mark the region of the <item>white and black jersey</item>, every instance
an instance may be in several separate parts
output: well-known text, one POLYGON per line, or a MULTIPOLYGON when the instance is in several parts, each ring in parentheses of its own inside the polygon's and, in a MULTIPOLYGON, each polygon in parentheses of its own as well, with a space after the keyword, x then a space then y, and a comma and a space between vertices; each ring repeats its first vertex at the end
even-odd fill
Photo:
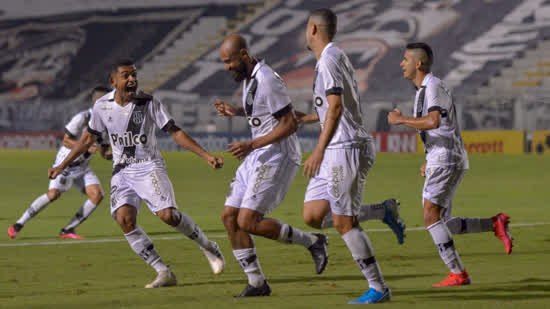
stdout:
POLYGON ((91 117, 89 122, 88 131, 99 136, 101 132, 107 130, 113 154, 114 174, 124 168, 134 169, 148 168, 154 166, 164 166, 164 161, 157 146, 155 131, 157 127, 166 131, 174 125, 174 121, 160 101, 147 94, 141 92, 129 103, 125 106, 119 105, 114 99, 115 90, 97 100, 93 108, 91 117))
MULTIPOLYGON (((72 139, 77 141, 87 127, 91 114, 92 110, 91 108, 82 111, 73 116, 69 122, 65 125, 64 132, 72 139)), ((70 175, 77 174, 85 170, 88 166, 92 156, 90 153, 86 152, 74 160, 68 167, 65 172, 70 175)), ((57 154, 53 166, 59 165, 68 155, 71 151, 71 149, 62 145, 57 154)), ((97 142, 103 145, 110 143, 106 139, 106 135, 102 134, 97 142)))
POLYGON ((321 127, 323 127, 328 109, 327 95, 341 95, 342 113, 334 134, 330 142, 327 146, 327 149, 345 148, 354 148, 362 144, 369 142, 372 138, 363 125, 359 94, 356 81, 354 77, 354 69, 349 59, 342 50, 332 43, 329 43, 323 50, 315 68, 315 72, 313 90, 313 103, 319 117, 321 127))
MULTIPOLYGON (((242 100, 246 116, 251 129, 253 139, 266 135, 274 129, 279 123, 278 119, 288 113, 294 113, 289 95, 288 96, 286 87, 281 77, 262 61, 257 63, 254 68, 250 79, 243 81, 243 93, 242 100)), ((300 164, 301 160, 301 152, 298 139, 295 133, 274 143, 260 148, 265 150, 269 149, 281 153, 290 157, 295 163, 300 164)))
POLYGON ((468 157, 461 136, 457 118, 456 109, 451 92, 439 78, 430 73, 424 79, 420 87, 416 92, 414 108, 414 115, 418 118, 423 117, 436 110, 440 112, 440 123, 438 128, 427 130, 419 130, 420 135, 424 145, 426 156, 427 166, 443 166, 458 165, 462 168, 469 168, 468 157))

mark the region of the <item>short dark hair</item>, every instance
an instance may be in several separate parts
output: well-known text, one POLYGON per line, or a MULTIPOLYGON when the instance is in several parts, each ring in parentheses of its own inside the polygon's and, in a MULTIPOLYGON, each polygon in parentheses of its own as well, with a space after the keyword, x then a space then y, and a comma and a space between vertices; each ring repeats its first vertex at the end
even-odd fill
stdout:
POLYGON ((103 92, 107 93, 111 91, 112 89, 103 85, 97 85, 92 89, 92 93, 97 92, 103 92))
POLYGON ((331 10, 327 8, 321 8, 311 12, 310 17, 317 17, 321 19, 325 24, 327 28, 327 33, 330 41, 331 40, 332 41, 337 31, 337 17, 335 13, 331 10))
POLYGON ((410 43, 406 45, 406 49, 420 49, 424 52, 427 59, 421 59, 422 67, 421 65, 422 71, 427 73, 430 72, 432 64, 434 59, 433 52, 430 46, 427 44, 423 42, 416 42, 414 43, 410 43))
POLYGON ((114 72, 118 72, 118 68, 122 66, 128 66, 135 65, 135 63, 132 59, 128 58, 122 58, 113 62, 110 67, 109 73, 111 74, 114 72))

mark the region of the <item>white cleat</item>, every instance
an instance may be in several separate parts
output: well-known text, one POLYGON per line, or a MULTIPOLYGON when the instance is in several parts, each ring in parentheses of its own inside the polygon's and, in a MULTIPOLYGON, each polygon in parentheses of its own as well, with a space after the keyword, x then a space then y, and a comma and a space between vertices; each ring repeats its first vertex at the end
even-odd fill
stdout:
POLYGON ((219 248, 218 244, 216 242, 212 242, 213 244, 214 252, 211 252, 201 247, 201 249, 204 253, 208 260, 212 270, 214 274, 218 275, 219 274, 223 272, 225 264, 225 261, 222 253, 219 248))
POLYGON ((173 286, 177 285, 177 280, 175 274, 170 270, 166 270, 168 271, 160 271, 154 281, 146 285, 145 284, 145 288, 155 288, 173 286))

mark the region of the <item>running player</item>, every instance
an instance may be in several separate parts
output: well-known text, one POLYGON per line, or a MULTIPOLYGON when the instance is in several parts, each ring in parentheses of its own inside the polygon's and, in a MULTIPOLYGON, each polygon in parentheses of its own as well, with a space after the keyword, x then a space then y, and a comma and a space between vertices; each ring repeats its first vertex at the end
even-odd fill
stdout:
POLYGON ((242 108, 218 99, 214 104, 220 116, 246 116, 252 132, 252 140, 232 143, 229 150, 236 158, 244 161, 239 167, 231 184, 222 215, 222 219, 232 245, 234 255, 248 277, 248 284, 238 297, 269 296, 271 291, 259 264, 252 235, 257 235, 282 242, 301 245, 309 250, 315 263, 317 274, 322 273, 327 263, 327 241, 325 235, 308 233, 279 221, 265 216, 281 203, 288 190, 301 162, 301 152, 295 132, 297 128, 297 121, 283 80, 265 62, 256 60, 250 53, 245 40, 241 35, 234 34, 228 36, 221 45, 219 53, 226 70, 231 72, 235 80, 243 83, 242 108))
POLYGON ((302 122, 311 122, 320 121, 321 131, 316 148, 304 163, 303 172, 310 180, 305 197, 303 214, 305 222, 312 227, 321 228, 327 216, 332 216, 334 226, 349 249, 353 258, 368 281, 369 289, 361 297, 349 303, 358 304, 378 303, 391 300, 391 292, 385 282, 368 236, 361 228, 357 219, 362 198, 367 175, 374 162, 375 150, 373 139, 367 132, 363 125, 359 95, 352 65, 345 53, 333 43, 337 27, 337 17, 330 9, 319 9, 311 13, 307 24, 306 35, 308 49, 314 53, 317 60, 314 77, 313 100, 317 114, 302 116, 302 122))
POLYGON ((457 118, 455 102, 450 91, 442 81, 431 73, 431 67, 433 63, 433 51, 426 43, 411 43, 406 46, 404 57, 400 65, 403 70, 404 77, 412 82, 417 88, 414 107, 414 117, 406 117, 401 114, 400 109, 396 109, 388 114, 388 122, 392 125, 404 125, 418 130, 424 145, 426 156, 426 161, 420 169, 421 175, 426 177, 423 190, 423 218, 425 226, 432 237, 442 259, 449 269, 450 273, 447 278, 439 283, 432 285, 435 287, 464 285, 470 284, 470 279, 458 254, 453 241, 452 234, 461 233, 476 233, 486 231, 494 231, 496 236, 503 242, 507 253, 511 253, 512 247, 512 241, 508 228, 509 218, 505 213, 500 213, 491 218, 451 218, 452 203, 456 190, 469 166, 468 157, 463 143, 457 118))
POLYGON ((224 269, 224 260, 217 244, 209 240, 191 218, 178 210, 172 185, 167 175, 165 162, 158 149, 155 132, 155 126, 169 133, 177 144, 195 153, 207 162, 212 168, 220 168, 223 164, 222 158, 211 155, 182 130, 178 127, 161 102, 152 96, 138 91, 137 70, 132 60, 120 60, 114 64, 110 72, 110 80, 114 90, 99 99, 94 106, 87 130, 73 147, 69 155, 57 166, 48 170, 49 177, 54 180, 81 154, 96 141, 101 132, 107 130, 110 137, 114 163, 111 184, 111 214, 120 226, 132 250, 149 264, 158 274, 155 280, 144 287, 154 288, 178 284, 176 277, 157 252, 150 238, 136 223, 137 216, 142 200, 146 203, 150 210, 163 221, 199 244, 209 261, 214 273, 219 274, 224 269))
MULTIPOLYGON (((104 135, 101 139, 98 139, 100 146, 93 144, 88 148, 86 152, 71 163, 61 176, 50 182, 48 191, 35 199, 29 207, 17 221, 11 226, 7 230, 9 237, 16 238, 17 235, 28 221, 46 208, 46 206, 56 200, 73 186, 89 197, 82 206, 71 219, 66 226, 61 229, 60 236, 62 238, 82 239, 83 237, 75 233, 75 228, 87 219, 97 207, 102 200, 104 196, 99 179, 91 169, 89 165, 92 155, 99 147, 101 155, 106 159, 111 160, 112 156, 109 146, 108 136, 104 135)), ((60 148, 55 159, 54 166, 59 165, 69 153, 86 128, 92 112, 92 107, 78 113, 67 123, 63 140, 63 144, 60 148)), ((93 89, 91 97, 92 105, 101 97, 112 90, 102 86, 98 86, 93 89)))

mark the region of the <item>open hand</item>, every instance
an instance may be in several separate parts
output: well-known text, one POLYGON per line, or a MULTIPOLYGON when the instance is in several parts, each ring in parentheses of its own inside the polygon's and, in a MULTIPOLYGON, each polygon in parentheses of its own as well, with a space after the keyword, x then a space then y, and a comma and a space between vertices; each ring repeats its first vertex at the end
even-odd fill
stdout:
POLYGON ((319 151, 314 151, 303 164, 303 175, 309 178, 311 178, 317 175, 318 175, 322 161, 323 161, 324 153, 319 151))
POLYGON ((246 141, 242 142, 234 142, 229 144, 230 147, 227 151, 240 160, 243 160, 249 153, 253 151, 252 144, 253 143, 249 141, 246 141))

